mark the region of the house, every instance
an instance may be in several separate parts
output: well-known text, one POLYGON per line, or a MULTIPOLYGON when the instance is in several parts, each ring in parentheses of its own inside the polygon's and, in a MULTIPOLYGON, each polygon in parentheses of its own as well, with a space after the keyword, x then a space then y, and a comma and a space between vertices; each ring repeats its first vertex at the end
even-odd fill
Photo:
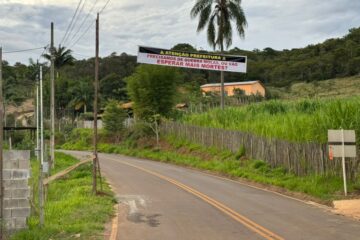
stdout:
MULTIPOLYGON (((224 85, 225 91, 225 95, 228 96, 233 96, 234 94, 234 90, 236 89, 240 89, 244 91, 246 95, 254 95, 258 94, 264 97, 265 97, 265 88, 263 84, 259 81, 248 81, 246 82, 241 82, 225 83, 224 85)), ((211 92, 215 92, 220 93, 221 89, 221 84, 219 83, 215 83, 217 84, 209 84, 203 85, 202 84, 201 89, 204 93, 211 92)))

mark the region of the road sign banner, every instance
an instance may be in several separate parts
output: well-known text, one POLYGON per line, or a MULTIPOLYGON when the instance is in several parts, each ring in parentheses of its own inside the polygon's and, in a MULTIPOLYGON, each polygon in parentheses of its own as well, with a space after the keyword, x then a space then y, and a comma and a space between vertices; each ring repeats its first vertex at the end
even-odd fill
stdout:
POLYGON ((216 54, 200 53, 194 53, 179 51, 168 50, 156 48, 148 47, 144 47, 140 46, 137 59, 137 63, 141 63, 174 67, 187 68, 209 70, 218 71, 233 72, 246 73, 247 69, 247 56, 233 56, 216 54))
MULTIPOLYGON (((333 143, 340 142, 341 145, 342 139, 342 131, 340 130, 329 130, 328 133, 328 139, 329 143, 333 143)), ((353 145, 355 145, 356 139, 355 135, 355 131, 353 130, 344 130, 344 139, 345 143, 353 143, 353 145)))
POLYGON ((328 133, 329 151, 332 155, 332 157, 343 157, 343 149, 344 151, 345 157, 356 157, 356 140, 355 131, 353 130, 329 130, 328 133))
MULTIPOLYGON (((343 155, 342 150, 343 152, 343 146, 341 145, 329 145, 330 151, 329 149, 329 153, 332 153, 332 157, 335 158, 341 158, 343 155)), ((351 146, 345 145, 347 146, 344 146, 345 157, 348 157, 353 158, 357 157, 356 152, 356 146, 351 146)))
POLYGON ((341 157, 342 159, 343 178, 344 186, 344 193, 346 197, 347 195, 347 189, 346 164, 345 159, 346 157, 350 157, 355 158, 356 156, 356 140, 355 131, 353 130, 346 130, 343 129, 339 130, 328 130, 329 153, 329 157, 331 161, 334 157, 341 157))

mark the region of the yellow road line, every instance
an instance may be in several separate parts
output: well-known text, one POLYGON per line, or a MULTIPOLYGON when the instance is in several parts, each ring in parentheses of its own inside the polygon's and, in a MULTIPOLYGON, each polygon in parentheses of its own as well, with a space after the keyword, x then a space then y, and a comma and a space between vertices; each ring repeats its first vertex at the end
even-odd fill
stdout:
POLYGON ((138 166, 108 157, 107 158, 112 160, 132 167, 157 177, 171 183, 188 192, 194 195, 216 208, 221 211, 235 220, 266 239, 271 240, 283 240, 285 239, 267 229, 247 218, 221 203, 198 191, 190 187, 175 180, 160 174, 138 166))
POLYGON ((109 239, 110 240, 115 240, 117 239, 118 227, 119 215, 118 217, 119 213, 119 206, 118 203, 115 207, 115 215, 112 221, 112 224, 111 235, 109 239))

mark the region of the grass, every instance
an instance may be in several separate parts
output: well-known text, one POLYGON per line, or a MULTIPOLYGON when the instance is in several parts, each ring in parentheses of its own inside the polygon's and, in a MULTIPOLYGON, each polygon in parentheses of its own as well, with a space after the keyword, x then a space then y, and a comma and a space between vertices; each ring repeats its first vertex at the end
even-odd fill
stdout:
MULTIPOLYGON (((141 146, 135 147, 128 147, 137 145, 126 142, 116 145, 103 143, 99 145, 99 152, 121 154, 175 164, 209 171, 225 175, 231 177, 247 179, 259 183, 277 186, 291 191, 303 193, 315 197, 324 201, 328 201, 342 197, 342 181, 341 177, 335 176, 318 176, 312 175, 304 177, 299 177, 287 172, 282 168, 277 168, 273 169, 265 162, 258 160, 248 160, 243 157, 243 149, 239 149, 238 154, 234 154, 229 151, 224 151, 214 148, 208 148, 171 136, 164 139, 161 149, 154 148, 149 145, 145 148, 141 146)), ((349 183, 349 192, 355 192, 360 190, 360 179, 349 183)), ((70 145, 68 143, 65 147, 70 145)))
POLYGON ((314 97, 319 98, 340 98, 356 96, 360 95, 360 76, 353 76, 355 77, 339 78, 321 81, 317 81, 309 83, 302 82, 293 84, 289 87, 280 88, 272 87, 268 87, 271 93, 277 95, 283 99, 294 99, 314 97))
POLYGON ((275 138, 298 142, 310 142, 327 143, 327 129, 355 129, 360 141, 360 97, 347 98, 349 99, 321 100, 276 101, 271 101, 240 107, 231 107, 227 108, 223 111, 220 109, 214 109, 208 112, 199 114, 185 115, 181 121, 188 124, 200 126, 236 130, 253 133, 260 136, 271 138, 275 138))
MULTIPOLYGON (((17 240, 22 240, 27 239, 31 240, 54 239, 74 239, 76 234, 81 234, 77 239, 103 239, 104 226, 110 219, 113 213, 113 206, 115 202, 108 185, 104 185, 105 191, 109 193, 109 196, 95 196, 91 193, 92 189, 91 164, 82 166, 70 173, 65 177, 52 183, 48 189, 47 200, 45 206, 45 226, 41 228, 39 225, 39 216, 34 211, 28 221, 29 229, 16 234, 10 239, 17 240)), ((78 162, 78 160, 68 155, 61 153, 56 153, 56 167, 53 171, 54 174, 78 162)), ((39 172, 39 163, 35 160, 31 160, 32 170, 32 178, 30 181, 35 190, 37 189, 39 172)), ((37 195, 37 191, 35 191, 35 206, 38 202, 37 195)))

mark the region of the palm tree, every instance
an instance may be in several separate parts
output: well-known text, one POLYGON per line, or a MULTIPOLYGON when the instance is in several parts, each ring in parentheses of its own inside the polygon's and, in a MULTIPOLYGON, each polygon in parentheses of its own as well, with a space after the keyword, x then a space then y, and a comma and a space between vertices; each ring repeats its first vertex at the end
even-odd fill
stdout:
MULTIPOLYGON (((199 15, 199 22, 197 30, 199 32, 207 28, 207 36, 208 42, 215 50, 217 46, 223 54, 224 49, 224 45, 228 48, 232 45, 233 33, 232 22, 234 22, 236 26, 236 31, 242 39, 246 35, 244 30, 247 25, 246 17, 243 10, 241 6, 241 0, 197 0, 197 1, 191 11, 191 17, 195 18, 199 15)), ((225 94, 224 87, 224 72, 221 72, 221 108, 224 109, 225 94)))
MULTIPOLYGON (((71 65, 73 64, 75 59, 71 54, 72 54, 72 50, 68 49, 66 49, 66 47, 59 45, 58 49, 54 48, 54 56, 55 58, 54 65, 57 70, 57 71, 62 67, 66 65, 71 65)), ((44 54, 43 57, 50 61, 51 59, 51 55, 49 54, 44 54)), ((57 78, 58 76, 58 71, 57 73, 57 78)))
POLYGON ((69 91, 72 95, 72 99, 69 104, 70 107, 74 107, 75 110, 79 110, 80 108, 84 108, 84 113, 87 113, 87 110, 88 104, 91 100, 93 98, 93 94, 92 90, 91 83, 85 80, 81 80, 78 84, 74 85, 69 91))

